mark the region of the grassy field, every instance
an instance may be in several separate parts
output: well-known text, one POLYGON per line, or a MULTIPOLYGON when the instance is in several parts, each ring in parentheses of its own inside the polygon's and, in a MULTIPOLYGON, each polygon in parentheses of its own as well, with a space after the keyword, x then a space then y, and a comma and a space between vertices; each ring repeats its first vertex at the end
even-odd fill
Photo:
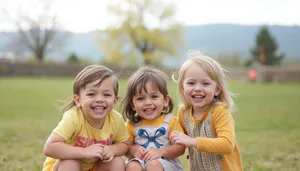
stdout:
MULTIPOLYGON (((244 170, 249 171, 257 171, 261 170, 266 171, 296 171, 300 169, 300 84, 247 84, 235 82, 231 84, 232 91, 239 94, 235 99, 238 109, 234 116, 236 124, 236 130, 238 142, 242 153, 244 170)), ((0 170, 11 171, 38 171, 42 169, 42 165, 45 158, 43 154, 43 146, 46 139, 61 117, 59 107, 63 105, 62 100, 68 100, 71 96, 72 78, 0 78, 0 151, 0 170)), ((170 87, 171 96, 177 103, 177 93, 175 84, 171 82, 170 87)), ((126 80, 120 80, 120 96, 124 96, 124 90, 126 86, 126 80)), ((185 167, 187 166, 183 156, 182 161, 185 167)))

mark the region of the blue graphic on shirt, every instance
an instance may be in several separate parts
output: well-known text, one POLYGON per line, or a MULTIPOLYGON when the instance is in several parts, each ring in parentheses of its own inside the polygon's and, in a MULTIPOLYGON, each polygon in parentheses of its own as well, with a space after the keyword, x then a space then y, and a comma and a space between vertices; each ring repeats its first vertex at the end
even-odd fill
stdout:
POLYGON ((159 148, 164 145, 159 143, 156 140, 156 138, 160 137, 166 134, 166 129, 163 127, 158 128, 155 132, 155 135, 153 136, 149 136, 148 132, 144 129, 140 129, 138 130, 138 134, 140 137, 148 139, 149 140, 145 143, 140 145, 143 146, 145 148, 147 148, 149 144, 149 143, 153 142, 157 148, 159 148))

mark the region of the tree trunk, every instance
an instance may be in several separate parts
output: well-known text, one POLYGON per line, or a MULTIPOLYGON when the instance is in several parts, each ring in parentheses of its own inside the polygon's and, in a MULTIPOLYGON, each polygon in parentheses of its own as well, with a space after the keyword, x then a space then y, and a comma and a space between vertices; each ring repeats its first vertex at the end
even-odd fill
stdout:
POLYGON ((39 63, 42 63, 44 58, 44 50, 42 49, 37 49, 35 52, 36 59, 37 59, 39 63))

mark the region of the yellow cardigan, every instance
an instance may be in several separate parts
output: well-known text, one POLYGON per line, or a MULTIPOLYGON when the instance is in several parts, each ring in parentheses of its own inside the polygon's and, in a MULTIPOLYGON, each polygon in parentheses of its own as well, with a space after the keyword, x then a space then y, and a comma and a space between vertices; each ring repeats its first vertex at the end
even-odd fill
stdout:
MULTIPOLYGON (((206 152, 220 154, 225 157, 221 160, 221 164, 224 171, 243 171, 242 165, 242 161, 240 151, 236 140, 235 131, 234 121, 232 116, 227 107, 221 104, 217 104, 214 109, 212 115, 211 121, 214 132, 215 132, 216 138, 203 138, 197 137, 197 150, 200 152, 206 152)), ((209 112, 212 107, 211 105, 203 114, 200 119, 196 120, 192 115, 192 108, 190 108, 189 115, 188 117, 189 121, 195 124, 199 124, 204 121, 207 117, 209 112)), ((178 120, 186 134, 186 129, 184 123, 184 109, 182 106, 178 111, 178 120)))

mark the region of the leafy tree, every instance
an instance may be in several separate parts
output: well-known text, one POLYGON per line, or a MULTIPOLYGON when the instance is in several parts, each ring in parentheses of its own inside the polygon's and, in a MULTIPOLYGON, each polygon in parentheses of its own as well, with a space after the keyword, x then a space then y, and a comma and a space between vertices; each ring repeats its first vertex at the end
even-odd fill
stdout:
POLYGON ((117 4, 109 5, 108 11, 121 21, 117 24, 107 28, 102 35, 97 37, 100 43, 100 47, 106 54, 106 59, 111 62, 120 61, 124 61, 130 64, 136 63, 136 61, 140 61, 140 63, 146 64, 161 62, 163 56, 167 55, 172 56, 176 56, 178 52, 179 46, 183 45, 183 30, 181 25, 174 19, 175 11, 175 6, 171 4, 163 4, 162 1, 154 0, 125 0, 117 4), (149 23, 149 17, 152 21, 156 21, 157 25, 153 27, 153 22, 149 23))
POLYGON ((270 33, 267 27, 265 26, 259 30, 259 31, 256 38, 256 42, 255 46, 251 49, 251 53, 253 58, 253 60, 265 65, 273 65, 280 64, 285 55, 283 53, 279 55, 275 54, 277 53, 278 45, 275 39, 270 33))

